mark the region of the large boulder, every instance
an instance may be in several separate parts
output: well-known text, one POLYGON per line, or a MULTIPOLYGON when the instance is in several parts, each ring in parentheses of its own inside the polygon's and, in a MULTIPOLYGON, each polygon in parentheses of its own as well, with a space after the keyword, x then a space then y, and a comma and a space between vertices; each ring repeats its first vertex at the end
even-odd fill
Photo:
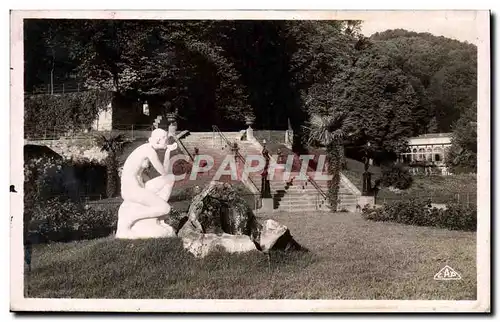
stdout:
POLYGON ((253 212, 243 198, 240 197, 230 183, 217 181, 213 181, 193 198, 187 214, 191 220, 195 219, 201 224, 204 233, 213 233, 217 234, 224 233, 235 235, 240 235, 244 234, 249 236, 257 234, 262 227, 257 221, 253 212))
POLYGON ((213 181, 194 197, 187 214, 188 219, 178 232, 178 236, 182 238, 186 249, 198 257, 203 257, 213 249, 220 247, 228 252, 244 252, 254 250, 266 252, 273 250, 299 250, 303 249, 292 237, 288 228, 271 219, 259 223, 252 210, 229 183, 213 181))

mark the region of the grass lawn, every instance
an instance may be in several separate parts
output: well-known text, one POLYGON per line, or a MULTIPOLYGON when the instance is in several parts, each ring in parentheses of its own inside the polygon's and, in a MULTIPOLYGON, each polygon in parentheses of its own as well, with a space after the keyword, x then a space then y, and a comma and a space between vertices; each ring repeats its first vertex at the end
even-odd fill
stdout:
MULTIPOLYGON (((426 200, 431 198, 433 202, 440 203, 454 202, 469 203, 475 204, 477 199, 477 177, 473 174, 459 174, 448 176, 441 176, 437 175, 431 176, 418 175, 414 176, 412 185, 409 189, 403 190, 397 193, 386 188, 382 188, 377 195, 377 203, 382 204, 385 202, 391 202, 397 200, 413 198, 422 199, 426 200)), ((364 170, 362 163, 351 159, 347 159, 347 169, 341 172, 360 190, 362 190, 362 174, 364 170)), ((369 172, 372 172, 372 183, 377 179, 381 178, 381 172, 380 167, 374 166, 370 166, 369 172)))
POLYGON ((476 204, 477 200, 477 180, 476 175, 466 174, 448 176, 413 176, 414 181, 412 185, 409 189, 396 193, 385 188, 380 191, 377 197, 377 203, 390 202, 394 200, 406 199, 410 198, 425 199, 431 198, 433 202, 440 203, 455 202, 476 204))
POLYGON ((214 253, 203 259, 195 259, 183 249, 179 239, 165 239, 138 241, 122 241, 108 238, 76 242, 34 246, 32 257, 32 271, 25 277, 25 291, 28 297, 77 298, 157 298, 310 299, 417 299, 476 300, 476 233, 452 231, 427 227, 404 226, 399 224, 366 221, 358 214, 347 213, 327 214, 283 214, 268 215, 288 226, 297 241, 310 250, 305 253, 273 254, 269 261, 266 255, 256 252, 244 254, 214 253), (437 281, 432 278, 445 265, 449 265, 461 274, 462 280, 437 281))

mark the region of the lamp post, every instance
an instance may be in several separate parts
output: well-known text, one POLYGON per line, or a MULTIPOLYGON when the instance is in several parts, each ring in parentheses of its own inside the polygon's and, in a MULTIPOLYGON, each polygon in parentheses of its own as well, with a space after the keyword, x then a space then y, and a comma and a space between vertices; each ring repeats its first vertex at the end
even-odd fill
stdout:
POLYGON ((369 141, 365 150, 364 162, 364 166, 363 181, 362 193, 364 196, 368 196, 370 194, 371 190, 371 174, 368 170, 371 163, 370 161, 369 154, 369 150, 371 145, 369 141))

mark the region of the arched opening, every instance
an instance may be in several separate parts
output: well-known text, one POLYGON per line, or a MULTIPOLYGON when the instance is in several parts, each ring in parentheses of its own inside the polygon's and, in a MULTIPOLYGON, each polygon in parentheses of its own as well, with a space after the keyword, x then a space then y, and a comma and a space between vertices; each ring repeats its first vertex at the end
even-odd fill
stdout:
POLYGON ((421 148, 417 151, 419 152, 418 155, 418 160, 420 161, 424 161, 425 159, 425 149, 423 148, 421 148))
POLYGON ((442 162, 443 160, 443 152, 442 148, 438 147, 437 146, 434 150, 434 160, 437 162, 442 162))

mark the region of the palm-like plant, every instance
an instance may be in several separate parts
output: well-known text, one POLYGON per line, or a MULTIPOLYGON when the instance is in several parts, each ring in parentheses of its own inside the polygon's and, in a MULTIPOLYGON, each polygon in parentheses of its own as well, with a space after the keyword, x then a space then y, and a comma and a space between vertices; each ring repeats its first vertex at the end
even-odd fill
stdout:
POLYGON ((127 142, 128 142, 121 133, 117 135, 111 135, 107 136, 103 135, 96 137, 96 142, 100 147, 102 151, 108 152, 108 155, 105 161, 106 163, 107 176, 106 185, 106 194, 109 199, 116 196, 118 189, 119 176, 118 173, 118 156, 127 142))
POLYGON ((308 134, 308 145, 315 145, 320 144, 326 146, 326 154, 327 170, 332 179, 328 183, 328 200, 333 211, 336 211, 338 202, 338 195, 340 180, 340 173, 344 163, 344 141, 348 134, 352 123, 347 113, 334 111, 325 115, 313 114, 310 118, 308 123, 305 127, 308 134))

